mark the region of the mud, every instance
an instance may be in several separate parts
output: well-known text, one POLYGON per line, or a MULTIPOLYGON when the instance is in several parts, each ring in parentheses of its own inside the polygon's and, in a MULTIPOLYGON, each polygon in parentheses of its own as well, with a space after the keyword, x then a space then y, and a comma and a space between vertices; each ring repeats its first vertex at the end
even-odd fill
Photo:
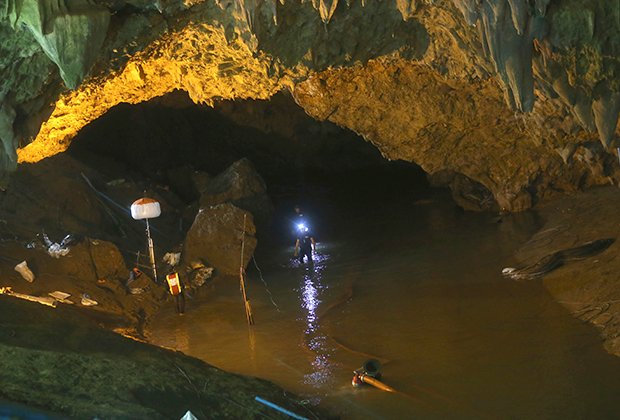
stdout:
POLYGON ((267 381, 227 373, 182 353, 160 348, 125 338, 99 327, 102 315, 77 310, 69 305, 54 309, 0 295, 0 400, 13 401, 63 417, 80 418, 130 418, 169 419, 180 418, 189 410, 199 418, 286 418, 253 400, 257 395, 310 419, 329 418, 329 414, 306 403, 267 381))
POLYGON ((577 247, 587 242, 608 238, 616 240, 599 254, 560 266, 543 277, 541 281, 556 300, 564 306, 576 317, 591 324, 600 331, 604 347, 610 353, 620 357, 620 285, 617 280, 620 269, 620 245, 618 241, 620 234, 620 216, 617 209, 620 205, 620 190, 615 187, 604 187, 564 197, 541 205, 538 211, 546 221, 542 228, 517 252, 516 257, 520 264, 526 266, 533 264, 546 255, 556 255, 560 251, 577 247))

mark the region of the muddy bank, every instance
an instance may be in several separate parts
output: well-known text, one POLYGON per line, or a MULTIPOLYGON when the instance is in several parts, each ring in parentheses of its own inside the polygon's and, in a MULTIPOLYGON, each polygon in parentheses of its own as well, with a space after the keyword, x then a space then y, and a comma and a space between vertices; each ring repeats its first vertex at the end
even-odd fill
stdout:
MULTIPOLYGON (((9 288, 14 292, 43 298, 56 291, 69 294, 67 302, 86 311, 102 314, 118 328, 139 337, 146 321, 160 306, 170 299, 164 287, 153 282, 149 275, 148 267, 144 267, 146 251, 144 223, 132 219, 128 209, 134 199, 143 195, 146 184, 136 175, 134 180, 128 176, 121 182, 113 169, 108 173, 102 173, 65 155, 30 165, 22 165, 11 181, 11 188, 0 195, 0 287, 9 288), (127 282, 130 268, 137 262, 145 274, 128 288, 127 282), (33 277, 27 278, 14 269, 16 265, 25 262, 33 277), (81 304, 84 296, 97 304, 87 307, 81 304), (60 246, 61 252, 50 252, 50 243, 60 246), (65 247, 63 240, 68 234, 71 239, 65 247), (135 256, 139 250, 142 256, 139 261, 135 256), (105 201, 98 192, 105 192, 105 201)), ((178 199, 171 193, 162 188, 150 188, 152 195, 160 200, 165 212, 154 225, 154 235, 159 246, 158 251, 171 249, 173 243, 182 237, 177 227, 180 216, 173 205, 182 208, 178 199)))
POLYGON ((164 284, 164 276, 171 271, 178 272, 188 298, 206 293, 202 291, 216 277, 238 272, 242 233, 244 240, 246 265, 256 245, 255 229, 249 208, 258 202, 263 206, 254 210, 263 219, 268 219, 270 202, 261 179, 247 159, 215 178, 201 171, 189 171, 178 181, 189 187, 207 186, 219 194, 216 201, 212 190, 202 193, 197 189, 196 198, 213 199, 202 207, 197 200, 186 202, 180 199, 171 185, 154 181, 113 162, 100 162, 101 168, 95 168, 64 154, 34 164, 20 165, 7 191, 0 193, 0 288, 10 288, 13 292, 41 297, 57 292, 70 295, 65 302, 80 307, 85 298, 96 303, 86 309, 112 315, 125 333, 143 338, 145 323, 160 307, 173 300, 164 284), (150 221, 151 235, 154 241, 158 278, 154 279, 147 243, 144 220, 134 220, 129 210, 133 202, 146 194, 161 205, 161 215, 150 221), (135 282, 129 273, 135 267, 141 272, 135 282), (17 265, 25 267, 25 272, 15 270, 17 265), (166 255, 177 255, 175 259, 165 259, 166 255))
MULTIPOLYGON (((182 240, 197 209, 185 204, 165 185, 156 184, 135 173, 124 173, 111 165, 98 171, 64 154, 33 165, 21 165, 7 191, 0 193, 0 289, 0 378, 0 401, 15 402, 70 418, 180 418, 189 409, 199 418, 278 418, 282 416, 254 400, 256 395, 308 418, 327 418, 328 414, 306 404, 270 382, 227 373, 179 352, 163 349, 115 334, 112 330, 133 337, 144 338, 144 328, 152 314, 163 308, 173 310, 174 302, 162 281, 154 282, 144 261, 145 241, 144 222, 133 220, 128 210, 131 203, 146 190, 162 204, 162 215, 152 226, 158 260, 182 240), (55 308, 21 300, 6 292, 47 299, 55 308), (137 280, 128 283, 129 270, 137 263, 144 273, 137 280), (33 276, 15 271, 15 265, 25 261, 33 276), (60 291, 69 295, 63 302, 51 299, 49 294, 60 291), (50 242, 60 246, 61 253, 51 252, 50 242), (142 251, 142 260, 136 260, 136 251, 142 251), (72 236, 65 247, 63 240, 68 234, 72 236)), ((188 297, 208 292, 217 275, 199 288, 187 285, 188 297)), ((193 310, 191 298, 186 310, 193 310)))
POLYGON ((203 362, 176 352, 128 339, 98 327, 98 319, 89 319, 72 307, 65 306, 54 309, 0 295, 0 400, 13 401, 60 415, 75 418, 181 418, 188 409, 199 418, 287 418, 255 401, 256 395, 308 418, 328 418, 328 413, 304 403, 294 396, 267 381, 226 373, 203 362))
POLYGON ((620 236, 620 190, 615 187, 602 187, 585 192, 564 197, 543 204, 537 209, 545 221, 539 232, 520 248, 516 255, 520 265, 527 266, 535 263, 546 256, 596 240, 611 238, 616 240, 608 248, 596 255, 577 261, 567 261, 545 275, 539 280, 523 280, 527 281, 542 281, 553 297, 576 317, 595 326, 600 331, 606 351, 620 357, 620 283, 617 278, 620 271, 620 244, 618 240, 620 236))

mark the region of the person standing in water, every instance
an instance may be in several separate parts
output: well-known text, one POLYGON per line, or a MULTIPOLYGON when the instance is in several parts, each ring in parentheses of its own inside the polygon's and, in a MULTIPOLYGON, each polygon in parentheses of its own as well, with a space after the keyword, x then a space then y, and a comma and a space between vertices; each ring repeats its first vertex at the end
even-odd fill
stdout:
POLYGON ((294 208, 295 212, 295 217, 296 239, 294 253, 294 257, 298 257, 300 262, 304 262, 304 257, 306 257, 308 262, 312 262, 313 258, 312 254, 316 248, 316 242, 310 228, 308 221, 303 214, 300 207, 297 204, 294 208))

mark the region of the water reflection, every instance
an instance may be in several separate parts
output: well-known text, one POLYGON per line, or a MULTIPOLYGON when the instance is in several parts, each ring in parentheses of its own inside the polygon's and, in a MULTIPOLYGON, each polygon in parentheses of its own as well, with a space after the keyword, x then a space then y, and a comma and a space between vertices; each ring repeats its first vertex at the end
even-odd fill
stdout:
POLYGON ((331 353, 327 343, 327 337, 319 325, 318 308, 322 302, 321 295, 327 288, 323 281, 323 273, 329 258, 328 254, 314 254, 314 262, 303 267, 304 271, 299 292, 299 298, 302 309, 301 314, 306 317, 298 319, 305 323, 303 342, 302 344, 312 355, 310 360, 311 372, 304 375, 304 383, 315 388, 320 388, 327 384, 332 377, 333 364, 331 360, 331 353))
POLYGON ((248 324, 248 339, 249 359, 250 365, 254 371, 258 370, 257 356, 256 349, 256 337, 254 329, 248 324))
POLYGON ((312 268, 309 267, 303 278, 303 285, 301 289, 301 296, 302 306, 306 311, 306 325, 305 334, 308 335, 316 331, 317 327, 317 323, 316 310, 321 302, 318 296, 319 294, 318 288, 320 284, 315 285, 313 278, 313 273, 312 268))

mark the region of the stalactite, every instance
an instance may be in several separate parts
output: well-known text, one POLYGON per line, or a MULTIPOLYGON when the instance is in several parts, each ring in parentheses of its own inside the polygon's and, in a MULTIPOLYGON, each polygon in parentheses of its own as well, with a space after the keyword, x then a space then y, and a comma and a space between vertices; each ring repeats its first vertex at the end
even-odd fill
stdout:
POLYGON ((574 88, 569 84, 568 79, 565 72, 562 72, 560 76, 555 79, 552 83, 553 88, 567 106, 571 107, 575 106, 576 101, 576 92, 574 88))
POLYGON ((313 7, 319 11, 320 16, 322 20, 325 24, 329 23, 338 5, 338 0, 312 0, 313 7))
POLYGON ((576 95, 576 100, 575 104, 572 109, 573 112, 582 127, 587 131, 594 132, 596 129, 594 121, 594 116, 592 112, 592 101, 589 94, 581 90, 577 90, 576 95))
POLYGON ((0 20, 3 19, 8 18, 11 26, 15 28, 20 17, 22 6, 23 0, 6 0, 0 4, 0 20))
POLYGON ((529 35, 531 39, 539 41, 543 41, 548 34, 549 26, 545 18, 541 16, 536 15, 529 18, 529 35))
MULTIPOLYGON (((16 140, 13 125, 16 117, 16 113, 12 106, 7 101, 3 100, 0 103, 0 142, 2 147, 0 149, 0 164, 4 167, 13 169, 17 166, 16 145, 16 140)), ((6 185, 5 173, 0 175, 0 189, 4 189, 6 185)))
POLYGON ((537 13, 541 16, 545 17, 547 7, 551 0, 535 0, 535 9, 537 13))
POLYGON ((611 92, 610 90, 606 89, 601 96, 593 101, 592 106, 592 110, 599 138, 604 147, 608 148, 611 146, 614 139, 618 120, 620 112, 620 93, 611 92))
POLYGON ((110 14, 107 9, 84 0, 72 2, 47 0, 43 1, 26 0, 13 3, 11 20, 25 24, 30 30, 45 53, 58 67, 67 87, 76 88, 86 75, 94 62, 106 36, 110 18, 110 14))
POLYGON ((534 101, 532 65, 532 37, 530 33, 530 18, 525 0, 453 0, 455 4, 461 11, 469 25, 481 21, 481 41, 503 83, 507 103, 512 107, 519 110, 528 112, 532 110, 534 101))
POLYGON ((480 13, 483 26, 482 31, 487 50, 504 85, 506 100, 511 107, 523 111, 531 111, 534 101, 531 57, 532 53, 532 43, 528 36, 520 36, 515 27, 510 7, 505 0, 487 0, 482 5, 480 13))
POLYGON ((519 35, 523 35, 525 33, 526 25, 528 21, 528 16, 527 9, 528 5, 525 0, 508 0, 510 7, 513 24, 516 30, 519 35))
POLYGON ((238 12, 243 16, 251 32, 255 33, 258 30, 257 25, 261 14, 266 14, 269 20, 273 22, 274 25, 277 25, 277 0, 235 0, 235 4, 238 12))
POLYGON ((257 4, 259 0, 235 0, 235 5, 238 11, 243 15, 248 26, 251 32, 255 32, 255 21, 257 9, 257 4))

